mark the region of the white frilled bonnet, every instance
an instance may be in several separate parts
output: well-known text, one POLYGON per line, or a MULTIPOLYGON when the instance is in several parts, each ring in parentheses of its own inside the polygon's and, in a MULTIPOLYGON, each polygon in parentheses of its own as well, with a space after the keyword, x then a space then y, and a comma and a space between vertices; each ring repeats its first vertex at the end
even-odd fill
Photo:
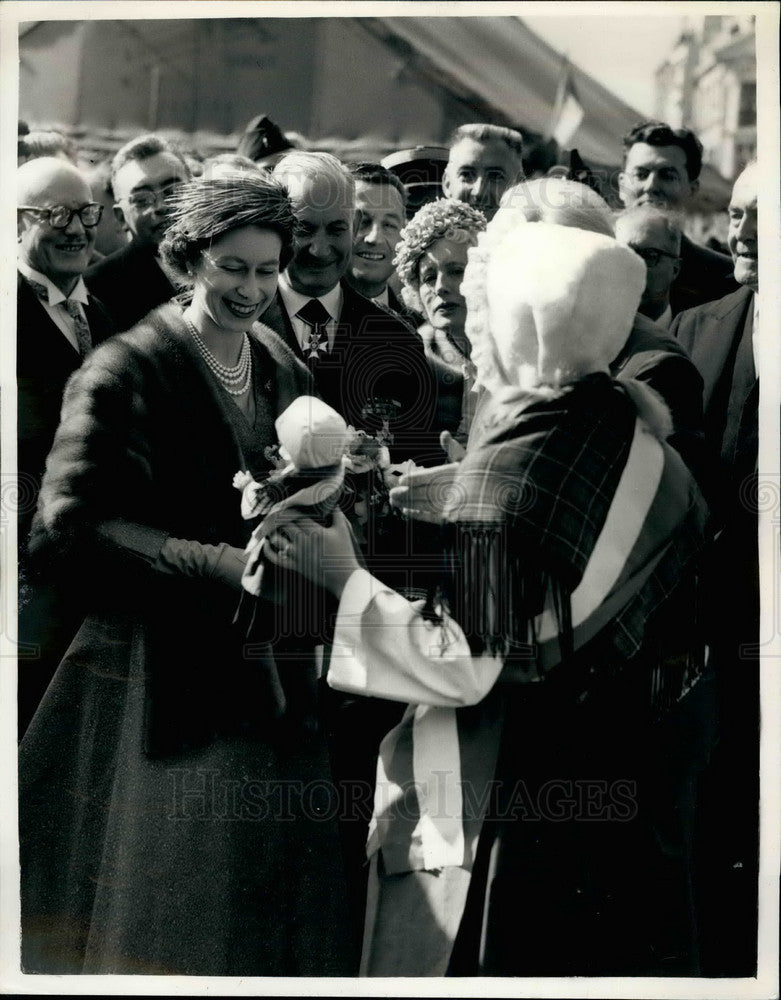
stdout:
POLYGON ((318 398, 310 396, 302 396, 295 399, 275 421, 277 435, 286 457, 297 470, 318 469, 339 465, 352 435, 340 414, 318 398))
POLYGON ((502 217, 501 209, 469 254, 469 262, 462 287, 468 309, 466 331, 472 344, 472 359, 477 366, 479 381, 488 386, 517 385, 529 380, 534 384, 558 385, 594 372, 607 370, 627 340, 646 280, 646 265, 634 252, 601 234, 543 222, 523 222, 502 217))

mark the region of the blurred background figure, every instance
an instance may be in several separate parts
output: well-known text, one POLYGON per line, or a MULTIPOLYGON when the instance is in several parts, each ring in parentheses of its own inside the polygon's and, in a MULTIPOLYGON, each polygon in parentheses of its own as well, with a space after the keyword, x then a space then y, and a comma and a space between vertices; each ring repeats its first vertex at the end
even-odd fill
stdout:
POLYGON ((133 140, 117 151, 111 165, 111 189, 114 199, 113 210, 116 218, 130 234, 130 240, 126 245, 89 268, 85 278, 88 287, 103 303, 119 332, 127 330, 151 310, 171 298, 177 291, 176 278, 168 273, 159 257, 158 248, 168 224, 170 198, 181 183, 190 178, 190 170, 182 154, 160 136, 148 133, 133 140))
POLYGON ((96 230, 96 237, 90 265, 122 249, 127 245, 129 237, 127 231, 113 211, 114 199, 111 189, 111 159, 105 159, 98 162, 84 166, 82 170, 90 186, 94 200, 103 205, 103 212, 96 230))
POLYGON ((287 152, 295 148, 294 144, 285 136, 277 124, 265 114, 261 114, 249 122, 235 152, 262 166, 272 168, 282 157, 287 152))
POLYGON ((256 172, 260 166, 248 157, 237 153, 223 153, 207 158, 203 163, 200 178, 205 180, 228 176, 237 172, 239 173, 248 171, 256 172))
POLYGON ((522 136, 514 130, 489 124, 465 124, 456 129, 451 137, 448 161, 442 179, 442 188, 444 196, 465 202, 482 211, 488 220, 492 219, 506 190, 523 178, 522 156, 523 148, 522 136))
POLYGON ((419 145, 411 148, 402 149, 388 155, 381 160, 381 165, 396 175, 402 182, 407 193, 406 211, 408 220, 425 204, 442 197, 442 180, 448 157, 448 147, 419 145))
POLYGON ((24 135, 19 137, 18 146, 18 165, 32 159, 45 156, 50 157, 60 157, 71 163, 76 165, 78 153, 75 143, 65 135, 55 130, 28 130, 24 135))
POLYGON ((618 214, 616 221, 616 238, 643 258, 647 269, 647 280, 638 311, 668 330, 672 319, 672 310, 670 304, 670 287, 680 271, 681 228, 677 219, 668 212, 649 204, 638 204, 618 214))
POLYGON ((388 283, 395 273, 393 258, 406 218, 406 190, 398 176, 379 164, 363 162, 351 166, 350 171, 355 180, 355 194, 358 217, 350 267, 346 276, 349 283, 364 296, 401 314, 405 313, 406 308, 388 283))

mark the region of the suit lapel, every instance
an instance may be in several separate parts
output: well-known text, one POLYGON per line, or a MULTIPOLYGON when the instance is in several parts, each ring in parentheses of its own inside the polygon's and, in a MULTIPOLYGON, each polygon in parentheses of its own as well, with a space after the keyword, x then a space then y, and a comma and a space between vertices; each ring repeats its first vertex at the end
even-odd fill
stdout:
POLYGON ((746 318, 746 311, 751 302, 751 294, 748 289, 743 292, 727 297, 730 301, 721 302, 722 308, 710 310, 692 347, 691 358, 704 377, 703 407, 707 411, 734 343, 735 337, 742 335, 746 318))
POLYGON ((17 344, 17 370, 19 374, 26 374, 28 369, 39 373, 53 369, 69 371, 79 366, 81 359, 80 355, 49 315, 43 305, 25 280, 20 275, 18 287, 17 344))
POLYGON ((305 360, 279 291, 277 291, 276 295, 265 311, 260 315, 259 322, 269 327, 279 336, 301 361, 305 360))

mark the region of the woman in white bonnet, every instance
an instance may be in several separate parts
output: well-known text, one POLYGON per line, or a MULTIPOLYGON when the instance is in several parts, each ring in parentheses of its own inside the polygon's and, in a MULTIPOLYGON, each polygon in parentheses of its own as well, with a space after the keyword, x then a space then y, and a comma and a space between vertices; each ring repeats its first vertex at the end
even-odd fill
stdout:
POLYGON ((327 530, 302 520, 272 538, 273 559, 319 580, 340 602, 328 683, 339 689, 409 702, 404 718, 382 743, 373 823, 367 847, 371 868, 362 968, 364 975, 696 975, 696 947, 691 919, 689 829, 697 761, 684 753, 686 708, 704 668, 696 621, 696 577, 704 513, 695 482, 675 451, 666 444, 670 415, 648 386, 612 380, 608 366, 626 340, 645 280, 643 262, 608 236, 541 222, 507 227, 500 212, 472 251, 463 286, 468 305, 467 331, 479 380, 487 389, 462 463, 407 475, 395 495, 407 515, 441 523, 444 558, 440 578, 425 602, 409 603, 357 566, 343 519, 327 530))

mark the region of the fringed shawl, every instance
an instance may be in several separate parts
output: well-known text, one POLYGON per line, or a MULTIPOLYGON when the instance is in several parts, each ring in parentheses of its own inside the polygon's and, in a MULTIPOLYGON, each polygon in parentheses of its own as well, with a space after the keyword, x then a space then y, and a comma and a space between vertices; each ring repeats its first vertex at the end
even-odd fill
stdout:
POLYGON ((676 452, 658 439, 638 415, 633 392, 605 375, 594 375, 547 395, 510 389, 488 402, 448 496, 445 561, 439 583, 429 594, 424 615, 444 623, 446 615, 459 624, 475 658, 499 658, 504 662, 497 686, 481 704, 465 709, 410 704, 404 719, 382 742, 369 854, 381 847, 387 872, 471 866, 484 808, 467 809, 469 803, 486 803, 502 730, 502 691, 522 693, 521 684, 545 682, 563 698, 582 700, 592 689, 609 692, 616 675, 635 671, 640 702, 649 719, 670 707, 694 684, 702 668, 702 646, 696 631, 696 571, 706 513, 696 486, 676 452))

